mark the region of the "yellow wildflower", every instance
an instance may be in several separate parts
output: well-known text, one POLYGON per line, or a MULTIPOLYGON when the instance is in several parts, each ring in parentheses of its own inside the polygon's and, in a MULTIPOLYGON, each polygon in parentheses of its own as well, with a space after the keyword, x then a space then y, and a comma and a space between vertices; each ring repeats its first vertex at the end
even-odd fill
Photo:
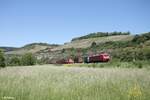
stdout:
POLYGON ((141 89, 139 85, 137 84, 135 84, 134 87, 131 88, 128 93, 129 98, 135 98, 143 96, 142 95, 141 89))

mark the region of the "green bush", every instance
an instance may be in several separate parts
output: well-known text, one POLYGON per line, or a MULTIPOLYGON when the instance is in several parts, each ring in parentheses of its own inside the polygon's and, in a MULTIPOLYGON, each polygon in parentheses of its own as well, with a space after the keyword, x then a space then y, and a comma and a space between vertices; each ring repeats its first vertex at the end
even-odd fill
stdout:
POLYGON ((105 67, 104 64, 100 64, 99 66, 100 68, 104 68, 105 67))
POLYGON ((0 49, 0 67, 5 67, 6 66, 5 61, 4 55, 2 51, 0 49))
POLYGON ((129 48, 130 47, 126 48, 114 51, 112 53, 113 58, 118 59, 120 59, 120 61, 130 62, 135 61, 146 60, 150 59, 150 48, 144 47, 146 48, 137 48, 131 47, 129 48))
POLYGON ((20 66, 21 64, 21 59, 18 57, 15 56, 11 58, 9 63, 8 64, 8 65, 13 66, 20 66))
POLYGON ((91 47, 96 47, 97 43, 96 45, 96 42, 92 42, 91 47))
POLYGON ((141 61, 135 61, 134 60, 133 65, 138 68, 143 68, 143 65, 141 61))
POLYGON ((95 68, 97 66, 96 63, 92 63, 92 67, 95 68))
POLYGON ((150 32, 147 32, 149 33, 145 33, 140 35, 135 35, 132 41, 132 42, 139 43, 143 43, 148 40, 150 40, 150 32))
POLYGON ((21 65, 25 66, 34 65, 36 64, 36 58, 32 55, 34 54, 28 53, 24 55, 23 55, 21 59, 21 65))

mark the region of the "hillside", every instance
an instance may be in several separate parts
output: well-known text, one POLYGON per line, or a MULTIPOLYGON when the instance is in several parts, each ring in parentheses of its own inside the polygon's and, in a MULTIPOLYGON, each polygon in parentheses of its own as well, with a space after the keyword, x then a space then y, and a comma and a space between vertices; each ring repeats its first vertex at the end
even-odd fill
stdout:
POLYGON ((114 31, 116 32, 98 32, 90 33, 86 35, 78 37, 72 39, 72 41, 86 39, 94 38, 103 37, 113 36, 120 35, 130 35, 130 32, 118 32, 114 31))
POLYGON ((56 51, 64 49, 73 48, 86 48, 91 46, 92 42, 100 43, 104 43, 110 41, 128 41, 132 40, 133 36, 129 35, 118 35, 116 36, 100 37, 96 38, 92 38, 79 40, 75 40, 68 43, 66 43, 63 45, 54 45, 56 44, 52 45, 43 43, 34 43, 26 45, 25 46, 20 48, 16 50, 6 52, 6 54, 14 54, 21 55, 27 53, 35 53, 40 51, 43 50, 47 49, 51 51, 56 51))
POLYGON ((41 50, 43 50, 47 48, 51 49, 58 46, 59 45, 54 44, 40 43, 31 43, 33 44, 29 44, 17 49, 18 50, 16 50, 5 52, 5 54, 10 54, 21 55, 27 53, 35 53, 41 50))
POLYGON ((0 47, 1 50, 5 52, 13 51, 19 49, 15 47, 0 47))
POLYGON ((84 57, 89 55, 96 54, 102 52, 108 52, 111 56, 114 59, 112 60, 116 59, 120 61, 129 61, 142 60, 146 60, 150 59, 150 33, 144 33, 144 34, 132 36, 133 35, 120 35, 103 37, 84 39, 79 39, 72 41, 69 43, 59 46, 55 48, 51 49, 51 51, 45 50, 41 50, 41 51, 36 53, 37 58, 44 60, 44 62, 49 63, 56 63, 58 60, 66 58, 71 58, 75 59, 79 57, 84 57), (91 45, 94 43, 95 43, 95 45, 91 45))
POLYGON ((103 43, 110 41, 128 41, 132 40, 133 36, 129 35, 118 35, 116 36, 112 36, 102 37, 92 38, 77 40, 75 40, 65 44, 52 49, 52 51, 60 50, 70 48, 85 48, 90 47, 93 42, 94 42, 98 43, 96 44, 103 43))
MULTIPOLYGON (((41 60, 47 63, 57 63, 55 62, 61 59, 68 58, 72 57, 71 58, 77 57, 78 55, 83 56, 90 54, 88 53, 93 53, 93 50, 91 49, 95 49, 94 51, 98 52, 102 52, 102 48, 97 48, 91 47, 92 43, 95 42, 96 42, 97 46, 100 46, 102 44, 104 45, 109 42, 112 43, 110 42, 127 42, 132 40, 133 38, 133 36, 129 35, 120 35, 116 36, 112 36, 104 37, 92 38, 79 40, 71 41, 71 42, 54 48, 50 50, 46 49, 40 51, 34 54, 36 55, 38 59, 43 59, 41 60)), ((105 50, 105 52, 109 52, 109 48, 108 50, 105 50)), ((113 44, 109 44, 111 45, 113 44)), ((106 48, 105 46, 104 48, 106 48)))

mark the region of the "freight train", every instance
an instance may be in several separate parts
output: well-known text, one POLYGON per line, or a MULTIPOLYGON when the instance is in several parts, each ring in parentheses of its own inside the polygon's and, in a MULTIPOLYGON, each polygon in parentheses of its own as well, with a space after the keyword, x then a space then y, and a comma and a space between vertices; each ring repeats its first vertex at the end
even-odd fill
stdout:
POLYGON ((67 64, 80 63, 90 63, 103 62, 108 62, 110 59, 110 57, 108 53, 102 53, 98 54, 85 57, 81 58, 83 57, 79 57, 75 59, 67 58, 69 59, 63 59, 56 62, 58 64, 67 64))

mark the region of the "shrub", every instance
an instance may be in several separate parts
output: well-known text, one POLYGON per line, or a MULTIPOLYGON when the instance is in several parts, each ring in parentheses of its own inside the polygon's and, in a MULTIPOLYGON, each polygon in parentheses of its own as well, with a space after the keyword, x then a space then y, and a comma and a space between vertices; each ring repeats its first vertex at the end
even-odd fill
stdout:
POLYGON ((139 63, 138 66, 138 68, 143 68, 143 67, 142 63, 139 63))
POLYGON ((96 64, 94 63, 92 63, 92 67, 95 68, 96 66, 96 64))
POLYGON ((6 66, 5 61, 4 55, 2 51, 0 49, 0 67, 5 67, 6 66))
POLYGON ((32 55, 34 54, 28 53, 24 55, 23 55, 21 60, 21 64, 25 66, 34 65, 36 64, 36 58, 32 55))
POLYGON ((119 63, 118 62, 116 66, 119 67, 122 65, 119 63))
POLYGON ((136 61, 132 63, 136 66, 134 67, 143 68, 143 64, 139 61, 136 61))
POLYGON ((17 66, 21 65, 21 61, 19 57, 14 56, 14 57, 11 58, 9 64, 11 66, 17 66))
POLYGON ((96 45, 96 42, 92 42, 91 47, 96 47, 97 43, 96 45))
POLYGON ((143 43, 148 40, 150 40, 150 32, 147 33, 146 33, 139 35, 135 35, 135 36, 132 41, 132 42, 139 43, 143 43))
POLYGON ((101 68, 103 68, 106 67, 102 64, 101 63, 99 67, 101 68))

